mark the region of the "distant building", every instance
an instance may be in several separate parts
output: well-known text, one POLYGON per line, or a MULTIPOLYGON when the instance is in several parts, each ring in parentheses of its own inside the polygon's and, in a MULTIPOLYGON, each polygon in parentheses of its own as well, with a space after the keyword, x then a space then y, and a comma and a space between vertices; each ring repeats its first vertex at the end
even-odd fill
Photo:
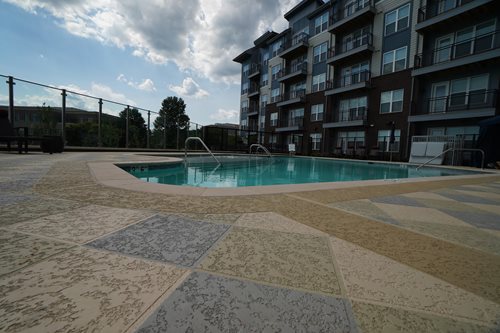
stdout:
POLYGON ((408 159, 411 139, 415 135, 460 135, 468 145, 473 145, 479 132, 479 121, 499 114, 498 93, 500 78, 500 45, 498 1, 490 0, 445 1, 441 0, 341 0, 334 1, 304 0, 284 15, 290 27, 280 33, 267 32, 254 41, 254 45, 233 59, 242 65, 240 123, 241 128, 249 130, 249 138, 266 146, 279 148, 295 142, 298 153, 341 156, 387 158, 389 151, 395 159, 408 159), (254 137, 250 135, 253 130, 260 134, 254 137))

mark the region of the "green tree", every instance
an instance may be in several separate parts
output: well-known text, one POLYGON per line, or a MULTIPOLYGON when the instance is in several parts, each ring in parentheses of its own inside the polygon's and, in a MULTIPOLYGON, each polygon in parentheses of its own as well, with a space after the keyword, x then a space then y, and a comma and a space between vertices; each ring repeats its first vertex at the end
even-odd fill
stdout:
MULTIPOLYGON (((129 126, 128 126, 129 148, 142 148, 146 146, 147 132, 146 123, 139 110, 133 108, 128 111, 129 126)), ((120 147, 126 147, 126 129, 127 109, 125 109, 119 113, 120 123, 120 131, 121 129, 120 144, 119 142, 120 147)))
POLYGON ((164 142, 166 147, 175 147, 177 142, 176 138, 178 129, 182 129, 189 125, 190 118, 186 114, 186 104, 182 98, 174 97, 170 96, 163 100, 159 115, 154 122, 154 131, 153 135, 155 139, 155 142, 162 147, 164 142), (166 134, 165 136, 164 129, 166 127, 166 134))

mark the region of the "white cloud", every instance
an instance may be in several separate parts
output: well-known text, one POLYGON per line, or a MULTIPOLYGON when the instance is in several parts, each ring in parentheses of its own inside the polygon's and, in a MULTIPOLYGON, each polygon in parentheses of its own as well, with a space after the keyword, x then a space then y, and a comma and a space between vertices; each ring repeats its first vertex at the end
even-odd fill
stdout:
POLYGON ((206 91, 200 88, 199 84, 192 79, 191 77, 186 77, 188 78, 185 78, 180 86, 169 85, 169 90, 173 91, 174 92, 183 97, 188 97, 201 98, 209 95, 210 94, 206 91))
POLYGON ((232 122, 237 123, 238 121, 238 116, 239 112, 236 110, 229 110, 219 109, 217 112, 210 115, 210 119, 212 119, 221 122, 232 122))
POLYGON ((132 87, 139 90, 147 91, 152 92, 152 91, 156 91, 156 88, 153 81, 149 78, 145 79, 141 82, 135 82, 126 78, 124 74, 120 74, 117 78, 117 80, 123 82, 132 87))
POLYGON ((300 0, 280 0, 276 1, 262 0, 245 1, 237 0, 195 0, 185 1, 163 0, 138 1, 134 0, 96 0, 92 1, 78 0, 5 0, 35 14, 39 12, 49 13, 57 18, 59 24, 70 33, 85 38, 94 39, 102 43, 116 46, 125 49, 131 49, 131 53, 135 56, 144 58, 155 64, 174 63, 183 71, 201 76, 215 82, 239 83, 239 66, 231 60, 246 49, 252 46, 253 40, 270 28, 278 32, 285 28, 287 23, 283 17, 284 12, 292 8, 300 0))

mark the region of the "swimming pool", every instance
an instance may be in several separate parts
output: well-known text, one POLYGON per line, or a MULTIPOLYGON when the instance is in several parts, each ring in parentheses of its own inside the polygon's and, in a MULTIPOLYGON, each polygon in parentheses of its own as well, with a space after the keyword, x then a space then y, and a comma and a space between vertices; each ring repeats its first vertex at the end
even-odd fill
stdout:
POLYGON ((383 163, 375 163, 363 161, 353 161, 317 158, 291 157, 260 157, 218 156, 222 163, 220 166, 211 159, 205 158, 190 158, 187 163, 180 162, 171 164, 127 166, 122 167, 125 171, 142 180, 148 182, 183 186, 217 188, 229 188, 268 185, 299 184, 348 181, 411 178, 478 174, 482 172, 436 167, 424 167, 417 171, 415 166, 405 164, 383 163))

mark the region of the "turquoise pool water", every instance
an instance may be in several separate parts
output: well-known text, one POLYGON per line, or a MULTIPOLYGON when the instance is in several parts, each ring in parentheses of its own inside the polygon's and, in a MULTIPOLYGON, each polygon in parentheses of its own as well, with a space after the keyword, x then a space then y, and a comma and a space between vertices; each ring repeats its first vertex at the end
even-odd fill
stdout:
POLYGON ((159 165, 144 165, 133 167, 122 167, 128 172, 141 180, 149 182, 185 186, 219 188, 290 184, 366 180, 411 178, 474 174, 481 172, 430 167, 424 167, 417 171, 416 167, 402 164, 373 163, 327 159, 288 157, 220 157, 222 164, 218 166, 211 158, 194 159, 188 163, 182 163, 159 165))

